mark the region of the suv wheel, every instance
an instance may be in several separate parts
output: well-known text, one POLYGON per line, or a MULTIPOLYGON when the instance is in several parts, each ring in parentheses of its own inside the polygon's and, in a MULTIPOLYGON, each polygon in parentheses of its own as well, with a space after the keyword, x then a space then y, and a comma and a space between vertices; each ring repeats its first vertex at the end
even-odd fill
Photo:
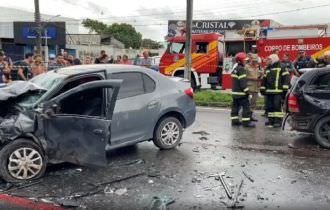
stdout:
POLYGON ((41 149, 38 145, 31 141, 22 139, 18 139, 8 144, 1 149, 0 154, 0 175, 5 181, 10 182, 18 182, 30 180, 40 178, 45 173, 46 167, 46 161, 41 149))
POLYGON ((168 117, 161 120, 156 129, 155 132, 153 141, 156 146, 161 149, 170 149, 174 148, 180 143, 182 136, 183 132, 183 128, 181 123, 177 118, 173 117, 168 117))
POLYGON ((325 117, 318 121, 317 125, 316 123, 314 134, 315 132, 316 141, 322 146, 326 148, 330 149, 330 116, 326 117, 325 117))

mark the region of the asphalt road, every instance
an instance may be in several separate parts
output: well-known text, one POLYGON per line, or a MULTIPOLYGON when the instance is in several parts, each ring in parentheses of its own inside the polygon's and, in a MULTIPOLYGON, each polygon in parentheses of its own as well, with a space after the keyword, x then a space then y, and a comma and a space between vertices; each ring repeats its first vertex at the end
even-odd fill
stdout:
MULTIPOLYGON (((0 184, 0 191, 12 187, 6 193, 21 197, 34 199, 39 201, 62 204, 80 209, 162 209, 168 203, 168 209, 226 209, 234 204, 234 200, 238 201, 236 207, 243 207, 247 209, 329 209, 330 203, 330 165, 329 161, 330 151, 321 148, 315 144, 312 135, 283 132, 277 129, 266 128, 262 117, 257 115, 259 121, 256 129, 247 129, 242 127, 232 128, 230 124, 228 110, 199 109, 196 122, 193 126, 185 131, 181 146, 174 150, 168 151, 160 151, 150 142, 146 142, 133 147, 123 148, 109 154, 109 165, 105 168, 89 168, 63 164, 50 167, 45 177, 28 187, 20 186, 9 186, 4 183, 0 184), (226 173, 223 177, 231 192, 233 199, 228 198, 219 178, 220 173, 226 173)), ((6 208, 21 209, 0 200, 0 208, 6 208)))

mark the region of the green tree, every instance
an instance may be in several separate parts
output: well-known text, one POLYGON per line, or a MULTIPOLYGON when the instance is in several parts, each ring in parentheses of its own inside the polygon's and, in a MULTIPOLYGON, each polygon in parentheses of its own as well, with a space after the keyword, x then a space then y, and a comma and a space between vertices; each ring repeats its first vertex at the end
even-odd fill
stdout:
POLYGON ((124 44, 126 49, 127 48, 132 47, 132 48, 137 49, 141 47, 142 39, 142 34, 136 31, 134 27, 132 25, 124 23, 119 24, 115 23, 111 25, 103 24, 105 23, 96 20, 88 19, 84 19, 82 23, 84 27, 88 28, 90 31, 95 32, 101 34, 109 34, 113 36, 116 39, 120 41, 124 44))
POLYGON ((151 39, 142 39, 142 42, 141 47, 151 49, 158 49, 163 47, 161 43, 153 40, 151 39))
POLYGON ((95 20, 90 19, 86 19, 82 21, 83 26, 89 29, 91 33, 92 32, 95 32, 101 34, 105 32, 107 30, 108 26, 102 22, 95 20))

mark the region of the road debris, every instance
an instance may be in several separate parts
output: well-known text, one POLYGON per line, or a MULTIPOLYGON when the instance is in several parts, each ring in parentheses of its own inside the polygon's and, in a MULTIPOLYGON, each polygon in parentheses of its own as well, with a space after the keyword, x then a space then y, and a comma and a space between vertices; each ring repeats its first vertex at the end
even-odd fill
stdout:
POLYGON ((119 196, 121 196, 127 193, 127 188, 122 188, 115 190, 115 192, 114 193, 119 196))
POLYGON ((198 147, 196 147, 191 151, 198 153, 200 152, 198 147))
POLYGON ((229 208, 234 208, 232 209, 240 208, 244 208, 244 206, 243 205, 239 205, 239 202, 238 198, 241 193, 242 188, 244 183, 244 180, 242 179, 239 186, 233 202, 232 205, 226 207, 229 208))
POLYGON ((69 208, 73 208, 80 207, 80 205, 75 199, 71 199, 61 198, 60 199, 56 199, 55 202, 57 204, 64 207, 69 208))
POLYGON ((148 180, 149 185, 150 184, 154 184, 154 181, 150 179, 151 180, 148 180))
POLYGON ((143 164, 145 163, 145 160, 141 159, 135 159, 137 160, 130 161, 124 164, 125 165, 127 166, 128 165, 143 164))
POLYGON ((208 132, 204 131, 195 131, 197 132, 192 132, 192 134, 204 136, 210 135, 208 132))
POLYGON ((202 180, 200 178, 194 177, 193 177, 191 182, 194 183, 201 183, 202 180))
POLYGON ((265 198, 260 195, 257 195, 257 200, 265 200, 265 198))
POLYGON ((116 189, 111 187, 111 185, 107 185, 104 189, 104 193, 107 194, 113 194, 114 193, 116 189))
POLYGON ((201 136, 199 139, 199 140, 204 141, 208 140, 208 138, 204 136, 201 136))
POLYGON ((32 182, 27 184, 19 185, 16 186, 12 184, 7 184, 8 188, 2 192, 10 192, 23 189, 26 188, 39 184, 43 181, 42 180, 38 180, 40 181, 32 182))
POLYGON ((174 202, 175 204, 175 200, 172 198, 166 196, 162 198, 160 198, 156 196, 154 196, 150 206, 150 210, 167 210, 169 205, 173 204, 174 202))
POLYGON ((247 179, 253 183, 254 183, 254 179, 249 175, 245 172, 244 171, 242 172, 243 174, 247 179))
POLYGON ((219 178, 222 185, 225 190, 226 193, 229 199, 232 199, 232 195, 228 187, 228 186, 225 181, 223 177, 224 175, 225 177, 225 173, 223 173, 219 175, 219 178))

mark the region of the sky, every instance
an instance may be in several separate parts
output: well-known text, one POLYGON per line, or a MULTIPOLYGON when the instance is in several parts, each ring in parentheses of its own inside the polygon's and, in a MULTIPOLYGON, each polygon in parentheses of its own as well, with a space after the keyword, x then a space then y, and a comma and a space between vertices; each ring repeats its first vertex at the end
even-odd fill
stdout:
MULTIPOLYGON (((155 40, 162 41, 167 33, 167 20, 181 20, 185 19, 185 14, 186 0, 40 0, 40 9, 43 14, 55 15, 59 14, 64 17, 69 17, 81 20, 88 18, 95 19, 110 24, 115 22, 128 23, 134 26, 137 31, 141 32, 144 38, 150 38, 155 40)), ((208 19, 212 20, 227 19, 272 19, 284 25, 293 25, 316 24, 330 23, 330 0, 194 0, 194 9, 193 16, 195 20, 208 19)), ((0 0, 0 4, 3 6, 34 12, 34 0, 0 0)))

